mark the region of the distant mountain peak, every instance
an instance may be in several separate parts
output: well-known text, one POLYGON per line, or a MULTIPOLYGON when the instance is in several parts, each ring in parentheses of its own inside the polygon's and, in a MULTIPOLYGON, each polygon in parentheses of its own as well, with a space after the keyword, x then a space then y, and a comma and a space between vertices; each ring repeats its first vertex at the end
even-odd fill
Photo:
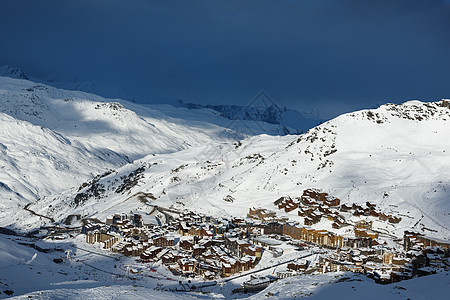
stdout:
POLYGON ((296 110, 289 109, 285 107, 281 108, 272 100, 268 94, 263 91, 256 95, 254 99, 247 105, 217 104, 218 105, 187 103, 180 100, 178 104, 189 109, 211 109, 219 113, 223 117, 230 120, 238 120, 262 122, 275 125, 279 125, 283 128, 284 135, 289 134, 298 134, 318 125, 324 121, 321 119, 316 119, 296 110))
POLYGON ((17 67, 13 67, 8 65, 2 65, 4 66, 0 66, 0 76, 10 77, 13 78, 18 79, 22 79, 29 80, 29 76, 28 73, 17 67))

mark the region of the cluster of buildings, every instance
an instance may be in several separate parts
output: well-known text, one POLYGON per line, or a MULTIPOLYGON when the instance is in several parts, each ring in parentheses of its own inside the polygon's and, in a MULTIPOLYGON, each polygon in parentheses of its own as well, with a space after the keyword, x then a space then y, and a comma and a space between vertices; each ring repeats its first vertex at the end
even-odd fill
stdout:
MULTIPOLYGON (((332 222, 332 228, 338 229, 344 226, 349 226, 342 213, 349 213, 354 216, 371 216, 395 224, 400 222, 402 218, 377 211, 376 206, 368 201, 364 207, 357 204, 348 205, 340 204, 340 200, 316 189, 308 189, 303 191, 303 195, 298 198, 282 197, 273 203, 278 207, 286 212, 297 210, 298 215, 304 218, 304 225, 290 221, 280 222, 272 222, 265 225, 265 234, 277 234, 323 246, 336 249, 331 255, 321 255, 317 271, 322 272, 349 271, 368 274, 381 283, 388 283, 423 275, 435 273, 440 269, 449 269, 449 254, 450 243, 411 232, 405 232, 404 239, 404 251, 396 251, 391 248, 384 248, 384 244, 373 248, 379 244, 378 233, 372 231, 372 221, 361 220, 353 224, 354 237, 344 236, 323 230, 316 230, 308 226, 318 223, 323 217, 332 222)), ((291 271, 305 270, 305 263, 291 263, 287 269, 291 271)))
MULTIPOLYGON (((275 258, 284 254, 281 245, 284 241, 297 246, 316 245, 326 248, 331 255, 321 255, 316 270, 320 272, 347 271, 369 274, 378 282, 393 282, 419 275, 429 274, 450 266, 448 261, 450 244, 412 232, 405 232, 404 241, 404 251, 396 251, 385 244, 372 229, 372 222, 363 220, 353 223, 353 233, 338 234, 325 230, 310 228, 305 220, 316 222, 317 216, 324 217, 333 222, 333 229, 351 225, 345 221, 340 212, 356 212, 381 218, 390 218, 394 224, 399 218, 378 213, 374 204, 366 203, 366 207, 340 205, 340 200, 317 190, 310 189, 304 191, 302 197, 294 199, 283 197, 275 201, 276 206, 288 212, 298 208, 298 214, 305 217, 304 226, 285 217, 278 217, 276 212, 261 208, 250 208, 246 218, 216 218, 187 211, 179 214, 164 224, 145 214, 117 214, 107 218, 106 223, 94 222, 86 222, 81 231, 86 234, 86 243, 102 242, 105 248, 117 253, 134 257, 143 262, 160 262, 175 274, 186 276, 202 276, 206 279, 225 277, 254 268, 261 258, 264 251, 269 250, 275 258)), ((290 263, 285 274, 303 272, 309 268, 308 261, 300 260, 290 263)))
MULTIPOLYGON (((334 222, 332 228, 339 228, 350 225, 340 213, 349 212, 356 216, 364 215, 376 217, 394 224, 400 222, 401 218, 381 213, 376 210, 376 205, 367 202, 365 208, 355 204, 351 206, 339 205, 339 200, 317 190, 310 189, 304 191, 302 197, 293 199, 289 197, 282 197, 273 203, 288 212, 298 209, 298 215, 305 217, 304 225, 277 217, 276 213, 261 209, 250 209, 248 217, 259 218, 263 221, 264 234, 273 235, 288 236, 294 240, 299 240, 337 250, 331 251, 332 255, 321 255, 317 271, 321 272, 348 271, 367 274, 380 283, 387 283, 424 275, 435 273, 441 269, 445 270, 449 268, 450 243, 411 232, 405 232, 404 241, 404 251, 396 251, 392 248, 386 246, 385 242, 379 239, 379 233, 372 231, 372 221, 361 220, 352 224, 353 228, 352 235, 347 234, 343 236, 326 230, 314 229, 306 225, 317 223, 320 218, 325 218, 334 222), (340 224, 336 226, 336 219, 340 224)), ((288 271, 284 275, 306 270, 306 263, 293 262, 288 265, 288 271)))
POLYGON ((276 213, 262 208, 250 208, 247 217, 252 219, 256 219, 260 221, 261 234, 268 235, 272 235, 288 237, 295 240, 300 240, 312 244, 334 249, 345 247, 355 248, 362 247, 370 247, 378 244, 378 234, 372 231, 372 223, 364 221, 357 222, 354 226, 354 234, 344 236, 325 230, 317 229, 299 224, 299 222, 291 221, 287 217, 282 218, 276 216, 276 213))
POLYGON ((325 218, 332 222, 332 227, 338 229, 346 224, 346 218, 340 213, 343 212, 350 213, 354 216, 372 216, 391 223, 399 223, 402 218, 395 216, 386 214, 379 212, 376 208, 376 204, 366 202, 365 207, 354 203, 350 206, 345 204, 340 205, 340 200, 316 189, 307 189, 303 191, 302 196, 296 198, 286 197, 281 197, 273 203, 279 208, 277 209, 282 209, 286 212, 297 210, 298 216, 304 217, 304 225, 309 226, 316 224, 321 221, 322 218, 325 218))
POLYGON ((304 217, 304 224, 308 226, 318 223, 322 217, 328 218, 338 224, 343 224, 346 220, 341 216, 339 214, 339 209, 340 200, 337 198, 329 196, 327 193, 323 193, 315 189, 308 189, 303 191, 303 195, 297 198, 285 197, 280 198, 273 203, 279 208, 277 209, 282 209, 286 212, 297 210, 298 215, 304 217))
POLYGON ((318 271, 323 272, 346 271, 367 274, 377 282, 382 283, 390 283, 412 278, 415 276, 422 276, 436 273, 440 270, 448 270, 449 266, 448 255, 448 250, 438 247, 430 247, 422 248, 418 251, 409 251, 405 252, 392 249, 385 250, 381 247, 377 248, 363 248, 353 249, 346 247, 339 249, 331 255, 320 257, 318 271))
POLYGON ((223 218, 216 219, 200 214, 186 212, 181 214, 168 224, 147 223, 143 221, 144 216, 140 214, 117 214, 107 218, 106 224, 94 223, 89 223, 84 226, 82 232, 86 234, 86 243, 102 242, 105 249, 128 256, 136 257, 143 262, 160 262, 168 267, 174 274, 189 276, 202 275, 206 280, 218 277, 226 277, 253 268, 259 261, 264 250, 262 246, 256 245, 250 242, 248 237, 255 234, 253 227, 239 219, 228 220, 223 218))

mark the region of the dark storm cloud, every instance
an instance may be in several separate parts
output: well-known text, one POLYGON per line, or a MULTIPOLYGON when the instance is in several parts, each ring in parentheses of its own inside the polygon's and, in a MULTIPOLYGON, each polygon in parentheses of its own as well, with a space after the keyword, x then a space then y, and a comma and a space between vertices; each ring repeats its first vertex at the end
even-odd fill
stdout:
POLYGON ((444 1, 395 0, 359 1, 314 1, 274 0, 227 1, 209 0, 188 1, 178 0, 146 1, 142 0, 126 1, 113 0, 45 1, 0 0, 0 64, 16 65, 39 77, 71 79, 75 77, 81 80, 93 78, 116 82, 136 92, 144 102, 147 91, 172 98, 205 103, 246 103, 262 88, 274 97, 279 104, 301 109, 302 106, 325 106, 331 114, 370 104, 412 99, 433 100, 450 96, 450 5, 444 1))

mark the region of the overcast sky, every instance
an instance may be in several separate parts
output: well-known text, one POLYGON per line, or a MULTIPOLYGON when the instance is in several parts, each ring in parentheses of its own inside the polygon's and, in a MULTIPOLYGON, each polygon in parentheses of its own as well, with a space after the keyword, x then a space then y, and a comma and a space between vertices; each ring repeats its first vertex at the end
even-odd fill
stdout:
POLYGON ((112 0, 42 1, 0 0, 0 65, 6 64, 20 67, 36 77, 61 80, 80 80, 97 79, 116 83, 141 95, 139 101, 152 101, 151 96, 143 97, 147 92, 188 102, 246 104, 261 90, 265 90, 280 105, 299 109, 316 106, 331 114, 379 103, 405 101, 410 99, 435 100, 450 96, 450 1, 414 0, 337 1, 319 0, 195 0, 191 1, 181 0, 112 0))

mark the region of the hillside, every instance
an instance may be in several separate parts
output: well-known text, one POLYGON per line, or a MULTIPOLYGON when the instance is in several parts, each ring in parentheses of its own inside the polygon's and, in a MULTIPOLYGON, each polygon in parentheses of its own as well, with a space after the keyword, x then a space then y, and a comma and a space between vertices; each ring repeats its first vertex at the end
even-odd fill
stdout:
POLYGON ((166 153, 180 150, 203 143, 210 140, 242 138, 246 133, 238 134, 225 131, 223 127, 210 123, 213 117, 206 118, 200 114, 186 114, 186 110, 182 110, 164 106, 154 109, 118 99, 113 100, 82 92, 62 90, 39 84, 29 81, 0 77, 0 111, 17 119, 27 121, 38 126, 42 126, 57 132, 67 137, 76 139, 90 148, 108 148, 121 154, 129 156, 131 160, 153 153, 166 153))
MULTIPOLYGON (((273 202, 281 196, 300 196, 303 190, 309 188, 319 188, 341 199, 342 203, 353 204, 375 203, 382 213, 400 216, 401 222, 395 225, 374 219, 374 229, 401 237, 405 229, 412 229, 432 236, 449 239, 450 235, 449 210, 449 190, 450 176, 447 171, 450 166, 448 130, 450 119, 449 101, 444 101, 429 103, 412 101, 399 105, 388 104, 373 110, 365 110, 343 115, 314 128, 303 135, 279 137, 263 135, 250 138, 238 143, 214 143, 174 153, 146 157, 85 185, 71 189, 52 199, 46 198, 31 206, 43 214, 62 221, 70 212, 103 218, 112 213, 133 209, 145 210, 146 206, 137 195, 150 195, 148 204, 166 207, 193 209, 214 215, 245 216, 249 207, 258 206, 275 209, 273 202), (102 190, 95 196, 93 190, 102 190)), ((315 227, 329 229, 331 224, 322 221, 315 227)), ((302 218, 293 213, 288 216, 302 222, 302 218)), ((29 223, 28 219, 21 219, 19 223, 29 223)))
POLYGON ((27 80, 26 74, 16 69, 8 69, 2 68, 2 72, 18 78, 0 77, 0 166, 3 171, 0 176, 0 188, 4 199, 0 204, 0 226, 17 223, 14 214, 26 205, 40 198, 52 197, 111 169, 116 169, 129 163, 136 159, 161 153, 170 153, 214 142, 232 142, 250 135, 266 132, 277 134, 282 128, 278 125, 244 121, 240 122, 232 122, 209 110, 190 111, 184 108, 177 108, 167 105, 142 106, 128 101, 116 99, 112 100, 83 92, 62 90, 27 80))

